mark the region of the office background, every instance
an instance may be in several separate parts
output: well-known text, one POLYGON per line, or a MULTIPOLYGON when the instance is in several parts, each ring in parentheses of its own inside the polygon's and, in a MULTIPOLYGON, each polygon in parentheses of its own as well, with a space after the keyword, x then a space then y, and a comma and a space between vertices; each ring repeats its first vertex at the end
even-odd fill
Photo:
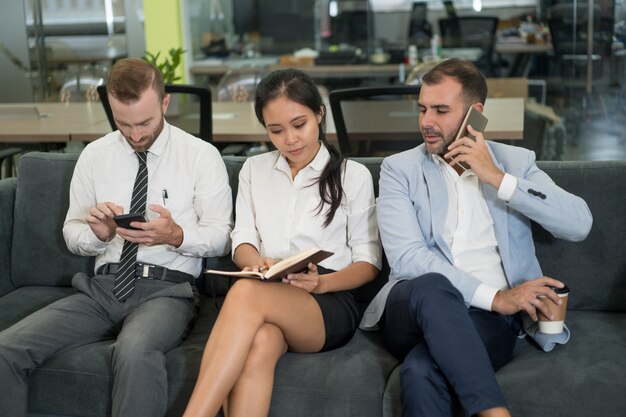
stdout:
MULTIPOLYGON (((489 65, 490 77, 521 76, 544 85, 545 102, 560 120, 548 126, 548 134, 563 147, 557 154, 546 152, 543 159, 626 159, 624 125, 626 121, 624 51, 625 36, 623 0, 594 1, 594 13, 610 24, 612 47, 604 58, 590 60, 591 64, 563 60, 552 33, 552 50, 526 55, 523 67, 517 69, 518 54, 505 47, 508 39, 528 35, 524 30, 537 31, 535 43, 550 42, 542 36, 550 29, 547 20, 551 10, 574 6, 576 10, 572 15, 580 33, 587 29, 586 2, 559 0, 461 0, 452 2, 430 1, 419 3, 407 0, 213 0, 146 1, 138 0, 31 0, 3 4, 0 18, 0 103, 54 102, 65 99, 80 100, 85 89, 105 78, 112 62, 124 56, 142 56, 146 51, 156 53, 179 47, 186 50, 179 73, 184 83, 202 85, 212 88, 214 100, 219 97, 219 89, 230 83, 256 82, 285 56, 317 52, 316 64, 351 65, 371 64, 394 65, 389 73, 372 72, 356 76, 318 73, 315 80, 328 91, 346 87, 403 84, 411 68, 407 60, 409 46, 416 45, 418 59, 427 59, 431 52, 431 35, 442 35, 438 21, 450 16, 494 16, 498 18, 498 45, 489 65)), ((584 38, 573 47, 584 56, 584 38)))

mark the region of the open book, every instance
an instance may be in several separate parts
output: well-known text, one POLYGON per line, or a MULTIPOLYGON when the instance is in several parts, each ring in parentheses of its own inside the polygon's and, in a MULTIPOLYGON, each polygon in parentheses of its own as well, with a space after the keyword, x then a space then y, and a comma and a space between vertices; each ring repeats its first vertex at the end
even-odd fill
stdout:
POLYGON ((262 280, 280 280, 291 273, 298 273, 306 270, 309 263, 316 264, 333 255, 333 252, 326 251, 315 248, 306 251, 282 260, 275 264, 267 270, 262 272, 246 271, 226 271, 206 269, 204 273, 237 277, 261 279, 262 280))

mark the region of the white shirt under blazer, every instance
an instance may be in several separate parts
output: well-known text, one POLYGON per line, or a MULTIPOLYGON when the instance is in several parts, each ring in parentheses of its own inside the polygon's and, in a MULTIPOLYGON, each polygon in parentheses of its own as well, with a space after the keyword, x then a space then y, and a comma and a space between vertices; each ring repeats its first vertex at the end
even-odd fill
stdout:
POLYGON ((289 257, 314 247, 334 252, 334 255, 321 262, 320 266, 337 271, 354 262, 363 261, 381 268, 381 250, 376 219, 374 190, 371 174, 365 166, 354 161, 346 160, 342 174, 344 197, 331 223, 324 229, 328 204, 318 213, 321 199, 317 180, 330 158, 329 150, 322 144, 314 159, 292 179, 291 170, 285 157, 277 151, 251 157, 246 160, 239 174, 239 185, 236 203, 236 218, 235 227, 231 235, 233 254, 238 245, 245 243, 253 245, 263 257, 279 259, 289 257))

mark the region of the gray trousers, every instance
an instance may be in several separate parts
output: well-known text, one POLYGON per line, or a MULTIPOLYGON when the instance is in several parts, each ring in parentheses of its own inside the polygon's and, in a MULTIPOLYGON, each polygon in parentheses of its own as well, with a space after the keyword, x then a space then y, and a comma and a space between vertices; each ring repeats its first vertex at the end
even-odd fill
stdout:
POLYGON ((0 416, 22 417, 27 415, 28 389, 28 378, 31 372, 48 358, 68 348, 116 337, 112 360, 114 379, 112 391, 112 416, 135 416, 158 417, 165 415, 168 398, 168 387, 164 353, 179 344, 185 338, 190 321, 195 318, 199 304, 197 290, 188 283, 175 284, 170 282, 153 280, 136 280, 135 292, 124 303, 120 303, 113 294, 114 275, 102 275, 91 278, 80 272, 73 277, 72 284, 77 293, 57 301, 34 313, 0 333, 0 379, 2 386, 0 390, 0 416))

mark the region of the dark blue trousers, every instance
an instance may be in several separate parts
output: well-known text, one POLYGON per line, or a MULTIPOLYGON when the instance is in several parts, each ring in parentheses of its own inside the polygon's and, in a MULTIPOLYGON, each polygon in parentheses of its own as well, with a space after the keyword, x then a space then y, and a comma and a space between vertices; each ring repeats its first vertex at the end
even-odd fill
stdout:
POLYGON ((454 416, 459 405, 468 416, 493 407, 506 407, 506 401, 496 381, 494 372, 510 360, 519 328, 519 322, 512 316, 506 316, 474 308, 467 308, 460 293, 444 275, 432 273, 414 279, 400 282, 393 287, 387 301, 385 312, 380 324, 388 349, 403 362, 401 366, 401 398, 404 417, 423 417, 454 416))

